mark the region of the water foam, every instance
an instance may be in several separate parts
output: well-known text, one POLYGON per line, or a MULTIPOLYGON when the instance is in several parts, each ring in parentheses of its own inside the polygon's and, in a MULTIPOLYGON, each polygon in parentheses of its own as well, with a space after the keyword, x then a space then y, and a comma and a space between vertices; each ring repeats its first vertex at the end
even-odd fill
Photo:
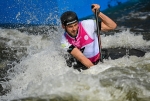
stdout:
MULTIPOLYGON (((80 73, 72 68, 68 68, 65 63, 65 59, 64 59, 60 50, 59 43, 59 37, 57 32, 52 34, 50 41, 47 39, 42 39, 42 35, 35 36, 33 35, 29 35, 19 32, 15 30, 18 35, 13 39, 11 35, 5 34, 4 36, 9 38, 9 39, 17 41, 21 39, 23 42, 28 40, 28 45, 27 45, 29 52, 27 50, 28 56, 24 58, 13 68, 14 72, 9 73, 10 80, 6 83, 11 87, 11 91, 5 96, 1 96, 1 99, 8 99, 6 100, 18 99, 28 97, 38 97, 43 95, 47 95, 56 94, 61 96, 65 96, 70 95, 77 98, 81 101, 90 100, 101 100, 106 101, 116 99, 122 100, 127 99, 126 95, 131 92, 127 91, 134 88, 139 90, 137 92, 146 97, 149 96, 145 93, 150 91, 147 90, 138 83, 139 81, 135 79, 135 84, 132 80, 136 77, 129 74, 133 74, 132 70, 131 70, 126 67, 131 67, 138 68, 142 66, 149 65, 150 54, 148 51, 144 57, 140 57, 132 56, 130 58, 126 57, 121 58, 114 60, 104 60, 104 63, 99 63, 98 65, 94 66, 87 70, 80 73), (129 73, 122 72, 124 71, 129 71, 129 73), (132 84, 135 85, 128 86, 132 84)), ((118 47, 123 47, 138 48, 149 47, 149 41, 143 40, 142 35, 134 35, 128 30, 109 36, 102 36, 102 41, 103 47, 107 48, 118 47)), ((8 45, 14 46, 13 42, 8 42, 8 45)), ((150 75, 146 72, 147 77, 150 75)))

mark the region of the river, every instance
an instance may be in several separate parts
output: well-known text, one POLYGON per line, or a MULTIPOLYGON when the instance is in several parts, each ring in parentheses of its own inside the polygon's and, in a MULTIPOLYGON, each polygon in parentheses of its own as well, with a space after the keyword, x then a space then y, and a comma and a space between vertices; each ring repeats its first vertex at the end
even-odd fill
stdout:
POLYGON ((12 28, 7 28, 2 26, 0 29, 0 100, 3 101, 70 101, 150 101, 150 28, 149 30, 150 22, 150 1, 145 2, 138 2, 126 5, 126 6, 110 10, 104 13, 114 20, 118 25, 117 30, 101 34, 102 44, 103 48, 113 48, 117 49, 124 48, 127 50, 132 49, 136 49, 145 52, 145 55, 141 57, 134 55, 129 55, 130 51, 124 56, 117 59, 104 59, 104 63, 100 63, 94 66, 87 70, 80 72, 72 68, 67 67, 63 55, 63 53, 60 47, 60 41, 63 30, 60 26, 47 26, 49 25, 41 26, 28 26, 12 28))

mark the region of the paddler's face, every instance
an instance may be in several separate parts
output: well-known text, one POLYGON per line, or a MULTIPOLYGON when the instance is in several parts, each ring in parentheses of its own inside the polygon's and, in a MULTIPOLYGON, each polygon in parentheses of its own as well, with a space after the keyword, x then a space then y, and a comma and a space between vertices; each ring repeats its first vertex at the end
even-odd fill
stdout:
POLYGON ((79 28, 78 23, 79 22, 76 22, 72 24, 66 26, 65 29, 67 33, 74 37, 76 37, 76 36, 78 32, 78 26, 79 28))

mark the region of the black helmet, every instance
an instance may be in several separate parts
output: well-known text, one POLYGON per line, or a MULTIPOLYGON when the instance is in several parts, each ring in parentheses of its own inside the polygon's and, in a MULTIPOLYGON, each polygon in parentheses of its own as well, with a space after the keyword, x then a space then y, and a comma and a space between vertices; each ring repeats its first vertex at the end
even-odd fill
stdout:
POLYGON ((78 21, 78 18, 75 12, 69 11, 65 12, 61 15, 61 23, 66 26, 67 25, 74 23, 78 21))

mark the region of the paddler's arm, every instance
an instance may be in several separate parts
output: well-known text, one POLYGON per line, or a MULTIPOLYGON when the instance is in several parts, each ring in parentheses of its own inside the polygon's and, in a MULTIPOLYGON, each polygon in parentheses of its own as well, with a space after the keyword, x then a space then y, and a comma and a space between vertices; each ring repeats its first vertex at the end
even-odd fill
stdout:
MULTIPOLYGON (((107 16, 101 12, 99 12, 98 16, 101 20, 101 24, 100 22, 101 26, 101 30, 103 31, 107 31, 114 30, 117 26, 117 24, 111 19, 107 16)), ((92 4, 93 7, 92 10, 95 14, 95 9, 98 10, 100 9, 100 5, 96 4, 92 4)))
POLYGON ((103 31, 107 31, 114 30, 117 26, 117 24, 112 20, 104 14, 101 12, 100 11, 99 16, 101 19, 102 20, 101 25, 101 30, 103 31))
POLYGON ((85 66, 88 68, 89 68, 94 65, 89 59, 85 57, 81 51, 77 48, 75 48, 69 53, 71 54, 79 61, 85 66))

